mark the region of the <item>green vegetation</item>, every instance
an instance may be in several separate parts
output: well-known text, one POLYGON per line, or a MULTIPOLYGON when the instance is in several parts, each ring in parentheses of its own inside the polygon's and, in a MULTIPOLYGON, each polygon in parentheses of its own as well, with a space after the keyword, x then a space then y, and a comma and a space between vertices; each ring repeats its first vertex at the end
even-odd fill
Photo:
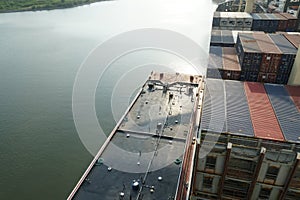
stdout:
POLYGON ((100 1, 104 1, 102 0, 0 0, 0 13, 8 12, 29 11, 46 10, 57 9, 68 8, 96 2, 100 1))

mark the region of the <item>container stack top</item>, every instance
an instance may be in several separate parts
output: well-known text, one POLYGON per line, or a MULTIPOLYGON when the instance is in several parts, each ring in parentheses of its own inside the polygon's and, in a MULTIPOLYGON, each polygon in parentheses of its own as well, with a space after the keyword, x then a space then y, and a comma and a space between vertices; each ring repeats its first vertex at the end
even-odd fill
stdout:
POLYGON ((223 63, 222 54, 222 47, 216 46, 210 46, 209 57, 209 61, 208 68, 221 68, 222 70, 223 66, 222 68, 223 63))
POLYGON ((291 43, 295 46, 294 47, 298 49, 300 44, 300 34, 290 34, 284 33, 286 34, 283 34, 290 42, 291 43))
POLYGON ((244 85, 247 98, 254 131, 255 136, 259 138, 276 140, 283 141, 284 138, 275 114, 273 110, 270 102, 267 95, 263 84, 259 83, 249 82, 245 82, 244 85))
POLYGON ((253 33, 253 36, 256 40, 258 45, 263 53, 272 54, 281 54, 281 52, 268 35, 263 33, 253 33))
POLYGON ((282 21, 286 21, 289 20, 280 14, 278 13, 273 13, 273 17, 274 15, 278 20, 282 21))
POLYGON ((228 30, 222 30, 221 33, 221 38, 223 43, 228 44, 234 44, 234 40, 233 38, 232 31, 228 30))
POLYGON ((244 86, 243 82, 228 80, 225 81, 226 101, 226 116, 227 132, 240 135, 253 136, 254 136, 253 128, 250 115, 247 99, 245 95, 244 86))
POLYGON ((270 140, 281 141, 285 141, 293 143, 300 143, 300 86, 288 86, 273 84, 265 84, 254 82, 243 82, 231 80, 208 79, 204 93, 203 110, 201 120, 201 129, 213 133, 224 133, 243 136, 253 137, 270 140))
POLYGON ((260 14, 258 13, 252 13, 251 15, 254 20, 258 20, 262 19, 260 14))
POLYGON ((288 13, 280 13, 280 15, 281 15, 287 19, 290 20, 297 20, 297 17, 294 16, 288 13))
POLYGON ((276 20, 276 17, 271 14, 273 13, 267 13, 269 14, 264 14, 267 19, 272 20, 276 20))
POLYGON ((253 33, 239 33, 238 36, 240 39, 243 49, 244 52, 249 53, 262 53, 262 52, 259 46, 258 45, 257 40, 253 37, 253 33))
POLYGON ((219 18, 220 16, 220 12, 216 11, 215 10, 213 17, 215 18, 219 18))
POLYGON ((242 18, 248 19, 252 19, 252 18, 251 14, 250 14, 246 12, 240 12, 240 15, 244 17, 242 18))
POLYGON ((283 54, 292 54, 296 55, 297 54, 297 50, 285 37, 280 34, 269 34, 270 37, 273 41, 283 54))
POLYGON ((207 79, 206 82, 204 97, 203 107, 201 121, 201 129, 204 130, 217 133, 224 132, 226 131, 225 114, 225 105, 224 96, 225 98, 224 89, 224 81, 220 79, 207 79))
POLYGON ((211 42, 214 43, 221 43, 222 41, 221 30, 212 30, 211 33, 211 42))
POLYGON ((226 70, 237 71, 241 71, 241 68, 238 59, 236 51, 237 50, 233 47, 224 47, 223 50, 223 69, 226 70))
POLYGON ((265 84, 265 88, 269 98, 274 111, 276 115, 281 128, 282 132, 284 136, 287 141, 296 142, 300 143, 300 136, 299 132, 300 128, 300 114, 297 108, 292 100, 289 95, 289 94, 283 85, 267 84, 265 84))
POLYGON ((266 14, 262 13, 258 13, 258 15, 259 15, 261 20, 270 20, 266 14))

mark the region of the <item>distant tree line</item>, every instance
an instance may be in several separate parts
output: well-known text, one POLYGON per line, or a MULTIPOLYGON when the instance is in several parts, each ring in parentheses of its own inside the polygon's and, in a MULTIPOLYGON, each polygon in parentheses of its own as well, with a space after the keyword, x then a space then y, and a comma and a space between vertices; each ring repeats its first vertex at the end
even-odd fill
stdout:
POLYGON ((4 13, 5 12, 12 12, 25 11, 46 10, 57 9, 68 8, 96 2, 100 1, 104 1, 102 0, 0 0, 0 12, 4 13))

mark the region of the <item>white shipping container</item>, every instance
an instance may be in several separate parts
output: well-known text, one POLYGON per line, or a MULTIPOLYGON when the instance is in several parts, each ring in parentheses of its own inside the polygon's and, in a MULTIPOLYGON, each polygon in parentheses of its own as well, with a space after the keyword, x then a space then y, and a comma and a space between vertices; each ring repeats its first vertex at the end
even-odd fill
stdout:
POLYGON ((243 15, 242 13, 244 20, 244 28, 252 28, 253 19, 251 15, 249 13, 243 12, 243 15))
POLYGON ((228 26, 229 22, 228 24, 229 20, 229 17, 227 13, 225 12, 220 12, 220 27, 224 27, 228 26))
POLYGON ((236 26, 236 12, 227 12, 228 18, 228 26, 232 27, 236 26))
POLYGON ((248 18, 245 18, 244 21, 244 28, 252 28, 253 19, 251 18, 252 19, 248 18))

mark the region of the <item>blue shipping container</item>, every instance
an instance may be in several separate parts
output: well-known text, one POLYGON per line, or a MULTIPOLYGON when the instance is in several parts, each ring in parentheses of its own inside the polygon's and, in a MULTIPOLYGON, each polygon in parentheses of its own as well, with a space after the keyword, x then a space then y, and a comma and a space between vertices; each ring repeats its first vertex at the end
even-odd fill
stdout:
POLYGON ((224 91, 224 82, 223 80, 215 79, 206 79, 206 84, 205 88, 204 97, 203 107, 201 121, 201 130, 204 130, 217 133, 224 132, 226 131, 225 112, 225 99, 224 101, 225 96, 224 91))
POLYGON ((273 108, 279 123, 283 134, 286 140, 293 142, 297 142, 300 143, 300 114, 296 107, 294 103, 291 99, 287 91, 283 85, 265 84, 265 88, 268 95, 273 108))
POLYGON ((253 128, 250 115, 247 98, 246 99, 244 88, 244 84, 243 82, 227 80, 225 81, 226 101, 226 112, 227 128, 227 132, 234 133, 234 134, 250 136, 254 136, 253 128))

